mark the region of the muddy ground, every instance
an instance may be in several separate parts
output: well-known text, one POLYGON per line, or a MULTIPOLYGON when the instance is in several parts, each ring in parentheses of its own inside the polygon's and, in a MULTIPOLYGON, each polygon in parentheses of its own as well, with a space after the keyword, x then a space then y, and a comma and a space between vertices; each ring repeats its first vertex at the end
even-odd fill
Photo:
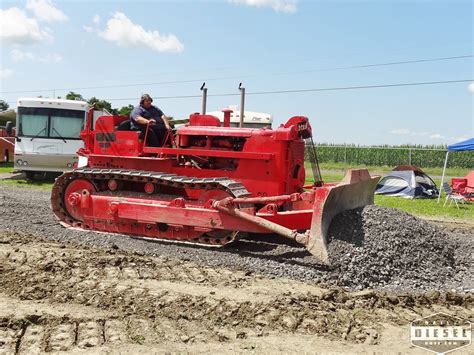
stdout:
MULTIPOLYGON (((227 250, 212 250, 166 243, 151 243, 116 235, 78 232, 61 228, 54 220, 49 209, 48 192, 0 185, 0 353, 85 352, 89 353, 184 352, 252 352, 265 353, 282 352, 357 353, 427 353, 409 344, 409 323, 415 319, 438 312, 443 312, 472 320, 474 301, 472 293, 472 259, 467 259, 474 241, 471 225, 435 226, 402 214, 377 208, 365 209, 349 217, 361 222, 358 231, 365 230, 365 242, 371 241, 368 232, 383 234, 391 231, 394 226, 375 224, 372 215, 395 213, 395 217, 412 221, 408 231, 429 235, 406 239, 386 234, 403 244, 415 239, 418 246, 426 245, 434 235, 439 238, 430 253, 440 252, 443 265, 440 272, 431 264, 429 277, 423 276, 415 264, 392 262, 393 256, 389 252, 373 253, 354 251, 339 240, 335 252, 341 250, 350 257, 351 268, 323 269, 300 247, 267 238, 262 241, 244 240, 227 250), (353 282, 340 282, 340 277, 326 277, 339 271, 355 280, 367 280, 355 272, 362 262, 372 268, 382 259, 385 265, 402 270, 403 278, 397 278, 386 271, 375 279, 381 283, 359 290, 353 282), (437 277, 443 277, 443 284, 436 282, 437 277)), ((332 231, 345 230, 342 223, 332 231)))

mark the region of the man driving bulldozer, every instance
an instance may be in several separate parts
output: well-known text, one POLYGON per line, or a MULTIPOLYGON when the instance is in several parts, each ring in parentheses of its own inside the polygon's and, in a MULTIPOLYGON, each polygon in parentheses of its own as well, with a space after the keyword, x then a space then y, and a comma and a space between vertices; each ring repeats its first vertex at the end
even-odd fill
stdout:
POLYGON ((133 109, 130 115, 130 125, 132 130, 137 130, 141 132, 140 136, 143 140, 146 133, 147 139, 146 144, 149 146, 157 147, 162 145, 166 133, 170 128, 168 118, 161 109, 156 106, 152 105, 153 100, 149 94, 143 94, 140 100, 140 104, 133 109), (149 126, 148 133, 145 132, 149 126))

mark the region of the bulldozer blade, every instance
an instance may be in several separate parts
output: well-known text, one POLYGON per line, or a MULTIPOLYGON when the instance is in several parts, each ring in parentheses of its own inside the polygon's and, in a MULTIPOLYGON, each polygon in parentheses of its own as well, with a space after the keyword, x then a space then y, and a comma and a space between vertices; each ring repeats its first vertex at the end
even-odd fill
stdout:
POLYGON ((325 264, 329 264, 329 258, 327 244, 327 233, 332 220, 336 215, 342 212, 374 203, 374 191, 381 176, 375 176, 371 177, 367 169, 355 169, 353 170, 348 170, 342 181, 336 185, 332 186, 326 186, 317 189, 313 209, 313 214, 307 247, 308 251, 325 264))

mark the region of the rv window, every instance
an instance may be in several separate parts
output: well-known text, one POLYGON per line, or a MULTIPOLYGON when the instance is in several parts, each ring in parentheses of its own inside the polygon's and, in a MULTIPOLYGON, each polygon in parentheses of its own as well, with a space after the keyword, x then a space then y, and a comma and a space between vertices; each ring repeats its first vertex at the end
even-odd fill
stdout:
POLYGON ((79 117, 68 117, 64 114, 62 112, 60 116, 51 116, 51 133, 50 131, 52 137, 67 138, 76 138, 80 136, 80 133, 83 128, 83 116, 78 118, 79 117))
POLYGON ((80 139, 80 133, 83 128, 85 117, 85 111, 64 109, 48 108, 32 108, 18 107, 19 125, 18 136, 44 137, 64 139, 80 139))
POLYGON ((32 115, 26 114, 21 116, 20 122, 21 124, 21 130, 20 134, 27 136, 48 137, 48 115, 42 115, 34 114, 32 115))

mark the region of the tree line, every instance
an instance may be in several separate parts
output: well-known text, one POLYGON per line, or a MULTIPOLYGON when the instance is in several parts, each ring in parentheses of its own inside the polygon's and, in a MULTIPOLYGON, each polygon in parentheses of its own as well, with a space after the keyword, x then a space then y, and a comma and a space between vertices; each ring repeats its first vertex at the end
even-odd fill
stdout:
POLYGON ((79 100, 88 102, 89 106, 95 104, 95 109, 101 110, 105 109, 112 114, 129 115, 135 106, 131 105, 124 106, 119 109, 112 107, 111 103, 105 100, 98 98, 94 96, 87 100, 81 94, 70 91, 65 97, 65 99, 72 100, 79 100))

